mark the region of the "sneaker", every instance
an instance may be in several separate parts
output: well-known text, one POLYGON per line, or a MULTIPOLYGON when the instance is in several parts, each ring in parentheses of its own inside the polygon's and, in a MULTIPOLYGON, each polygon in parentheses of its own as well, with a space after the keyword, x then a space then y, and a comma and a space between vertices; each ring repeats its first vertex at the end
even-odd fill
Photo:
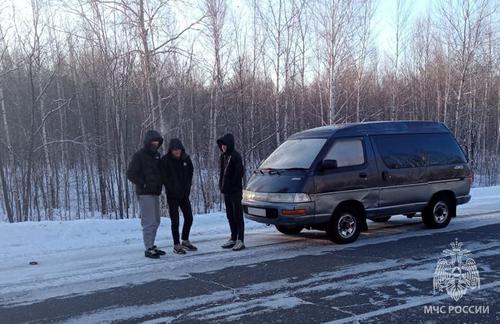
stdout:
POLYGON ((197 247, 192 244, 191 243, 189 240, 183 240, 181 244, 183 248, 189 251, 196 251, 198 250, 197 247))
POLYGON ((224 248, 222 249, 229 249, 234 247, 236 243, 236 241, 230 239, 220 247, 224 248))
POLYGON ((150 248, 145 251, 145 257, 154 259, 158 259, 160 256, 156 251, 155 249, 151 248, 150 248))
POLYGON ((186 252, 183 247, 183 246, 179 244, 175 244, 173 250, 174 253, 179 254, 186 254, 186 252))
POLYGON ((244 245, 243 241, 239 240, 237 240, 233 248, 231 249, 234 251, 239 251, 245 249, 245 245, 244 245))
POLYGON ((166 252, 162 250, 158 249, 156 245, 154 245, 152 249, 154 249, 158 255, 163 256, 161 255, 166 255, 166 252))

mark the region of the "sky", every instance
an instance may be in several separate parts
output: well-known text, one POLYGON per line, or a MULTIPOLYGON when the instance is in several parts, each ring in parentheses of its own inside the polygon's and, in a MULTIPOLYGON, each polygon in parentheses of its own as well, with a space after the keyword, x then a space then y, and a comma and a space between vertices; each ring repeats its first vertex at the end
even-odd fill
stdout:
MULTIPOLYGON (((376 10, 373 19, 372 35, 374 44, 377 49, 379 54, 386 55, 391 55, 394 50, 395 22, 398 0, 376 0, 376 10)), ((411 25, 412 20, 425 15, 428 10, 430 10, 435 0, 400 0, 403 6, 407 8, 409 13, 408 21, 411 25)), ((0 19, 6 19, 5 14, 10 10, 2 12, 2 8, 11 8, 13 3, 15 3, 16 9, 16 20, 24 20, 23 18, 29 19, 31 14, 29 8, 30 0, 0 0, 0 19)), ((176 12, 176 19, 180 29, 184 26, 188 25, 199 17, 200 13, 200 5, 198 5, 196 0, 192 0, 193 5, 192 10, 188 10, 184 9, 176 12)), ((234 8, 232 14, 238 19, 244 19, 245 11, 249 9, 250 0, 227 0, 231 7, 234 8)), ((56 0, 44 0, 50 2, 56 0)), ((258 0, 262 2, 268 0, 258 0)), ((353 0, 357 2, 362 0, 353 0)), ((7 19, 13 19, 9 17, 7 19)))
MULTIPOLYGON (((384 35, 388 35, 392 29, 393 21, 396 12, 396 8, 398 0, 376 0, 377 8, 374 19, 379 23, 379 28, 381 32, 380 39, 385 39, 384 35)), ((427 9, 431 7, 433 0, 401 0, 404 6, 408 6, 411 12, 411 16, 417 16, 425 13, 427 9)), ((0 4, 11 6, 10 3, 15 3, 19 9, 17 13, 19 15, 30 15, 29 10, 29 4, 30 0, 0 0, 0 4)), ((228 0, 228 3, 238 8, 243 8, 243 4, 246 0, 228 0)), ((354 0, 358 2, 362 0, 354 0)), ((45 0, 49 2, 52 0, 45 0)), ((0 6, 1 9, 4 6, 0 6)))
MULTIPOLYGON (((389 52, 393 50, 395 30, 395 20, 397 9, 397 0, 379 0, 378 2, 376 11, 374 17, 374 28, 373 30, 375 42, 378 49, 382 52, 389 52)), ((433 0, 402 0, 402 4, 408 8, 410 13, 408 18, 410 21, 420 16, 424 15, 431 9, 433 0)))

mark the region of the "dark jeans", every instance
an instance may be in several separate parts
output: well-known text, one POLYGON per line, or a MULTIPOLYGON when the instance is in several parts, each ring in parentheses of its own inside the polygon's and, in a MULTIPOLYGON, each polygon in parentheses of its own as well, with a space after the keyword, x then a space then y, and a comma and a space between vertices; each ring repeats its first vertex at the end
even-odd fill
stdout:
POLYGON ((224 194, 224 198, 226 210, 226 214, 229 224, 231 232, 231 240, 239 240, 244 241, 244 221, 241 200, 242 202, 242 192, 238 192, 236 193, 228 194, 224 194))
POLYGON ((182 234, 182 240, 189 240, 189 235, 193 220, 191 205, 189 197, 179 199, 175 199, 167 198, 169 208, 169 212, 171 221, 171 226, 172 236, 175 244, 179 244, 179 207, 183 214, 184 221, 183 225, 182 234))

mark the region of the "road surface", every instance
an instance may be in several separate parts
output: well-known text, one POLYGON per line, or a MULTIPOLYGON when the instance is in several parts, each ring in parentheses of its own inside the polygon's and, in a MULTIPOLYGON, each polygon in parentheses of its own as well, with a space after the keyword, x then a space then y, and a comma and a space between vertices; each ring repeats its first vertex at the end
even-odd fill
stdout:
POLYGON ((123 256, 106 256, 107 250, 103 248, 103 258, 109 257, 110 263, 104 267, 102 259, 89 260, 83 255, 61 254, 61 268, 82 262, 82 266, 78 266, 57 278, 38 270, 29 276, 20 269, 21 281, 0 284, 0 323, 37 322, 101 323, 105 322, 150 323, 211 323, 228 322, 251 323, 359 323, 389 322, 491 323, 500 321, 500 214, 494 205, 475 212, 472 207, 461 211, 446 229, 432 230, 424 228, 419 218, 409 219, 398 215, 385 224, 369 223, 369 231, 362 234, 357 242, 349 245, 332 244, 320 231, 307 231, 295 236, 285 236, 271 228, 253 229, 247 233, 247 250, 239 252, 221 250, 218 245, 225 240, 223 235, 206 236, 197 241, 201 251, 184 256, 170 254, 159 260, 146 260, 135 252, 125 250, 123 256), (461 242, 477 265, 480 278, 480 288, 468 289, 463 297, 455 301, 443 291, 433 291, 433 277, 438 259, 443 257, 442 251, 456 240, 461 242), (124 257, 130 264, 119 263, 124 257))

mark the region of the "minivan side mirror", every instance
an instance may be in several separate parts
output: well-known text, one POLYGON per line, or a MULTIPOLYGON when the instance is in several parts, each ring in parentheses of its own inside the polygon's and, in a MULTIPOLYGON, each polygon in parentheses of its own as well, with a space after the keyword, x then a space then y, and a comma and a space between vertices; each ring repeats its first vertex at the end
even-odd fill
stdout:
POLYGON ((326 159, 322 161, 320 165, 320 170, 324 171, 322 170, 334 169, 338 168, 337 160, 331 159, 326 159))

